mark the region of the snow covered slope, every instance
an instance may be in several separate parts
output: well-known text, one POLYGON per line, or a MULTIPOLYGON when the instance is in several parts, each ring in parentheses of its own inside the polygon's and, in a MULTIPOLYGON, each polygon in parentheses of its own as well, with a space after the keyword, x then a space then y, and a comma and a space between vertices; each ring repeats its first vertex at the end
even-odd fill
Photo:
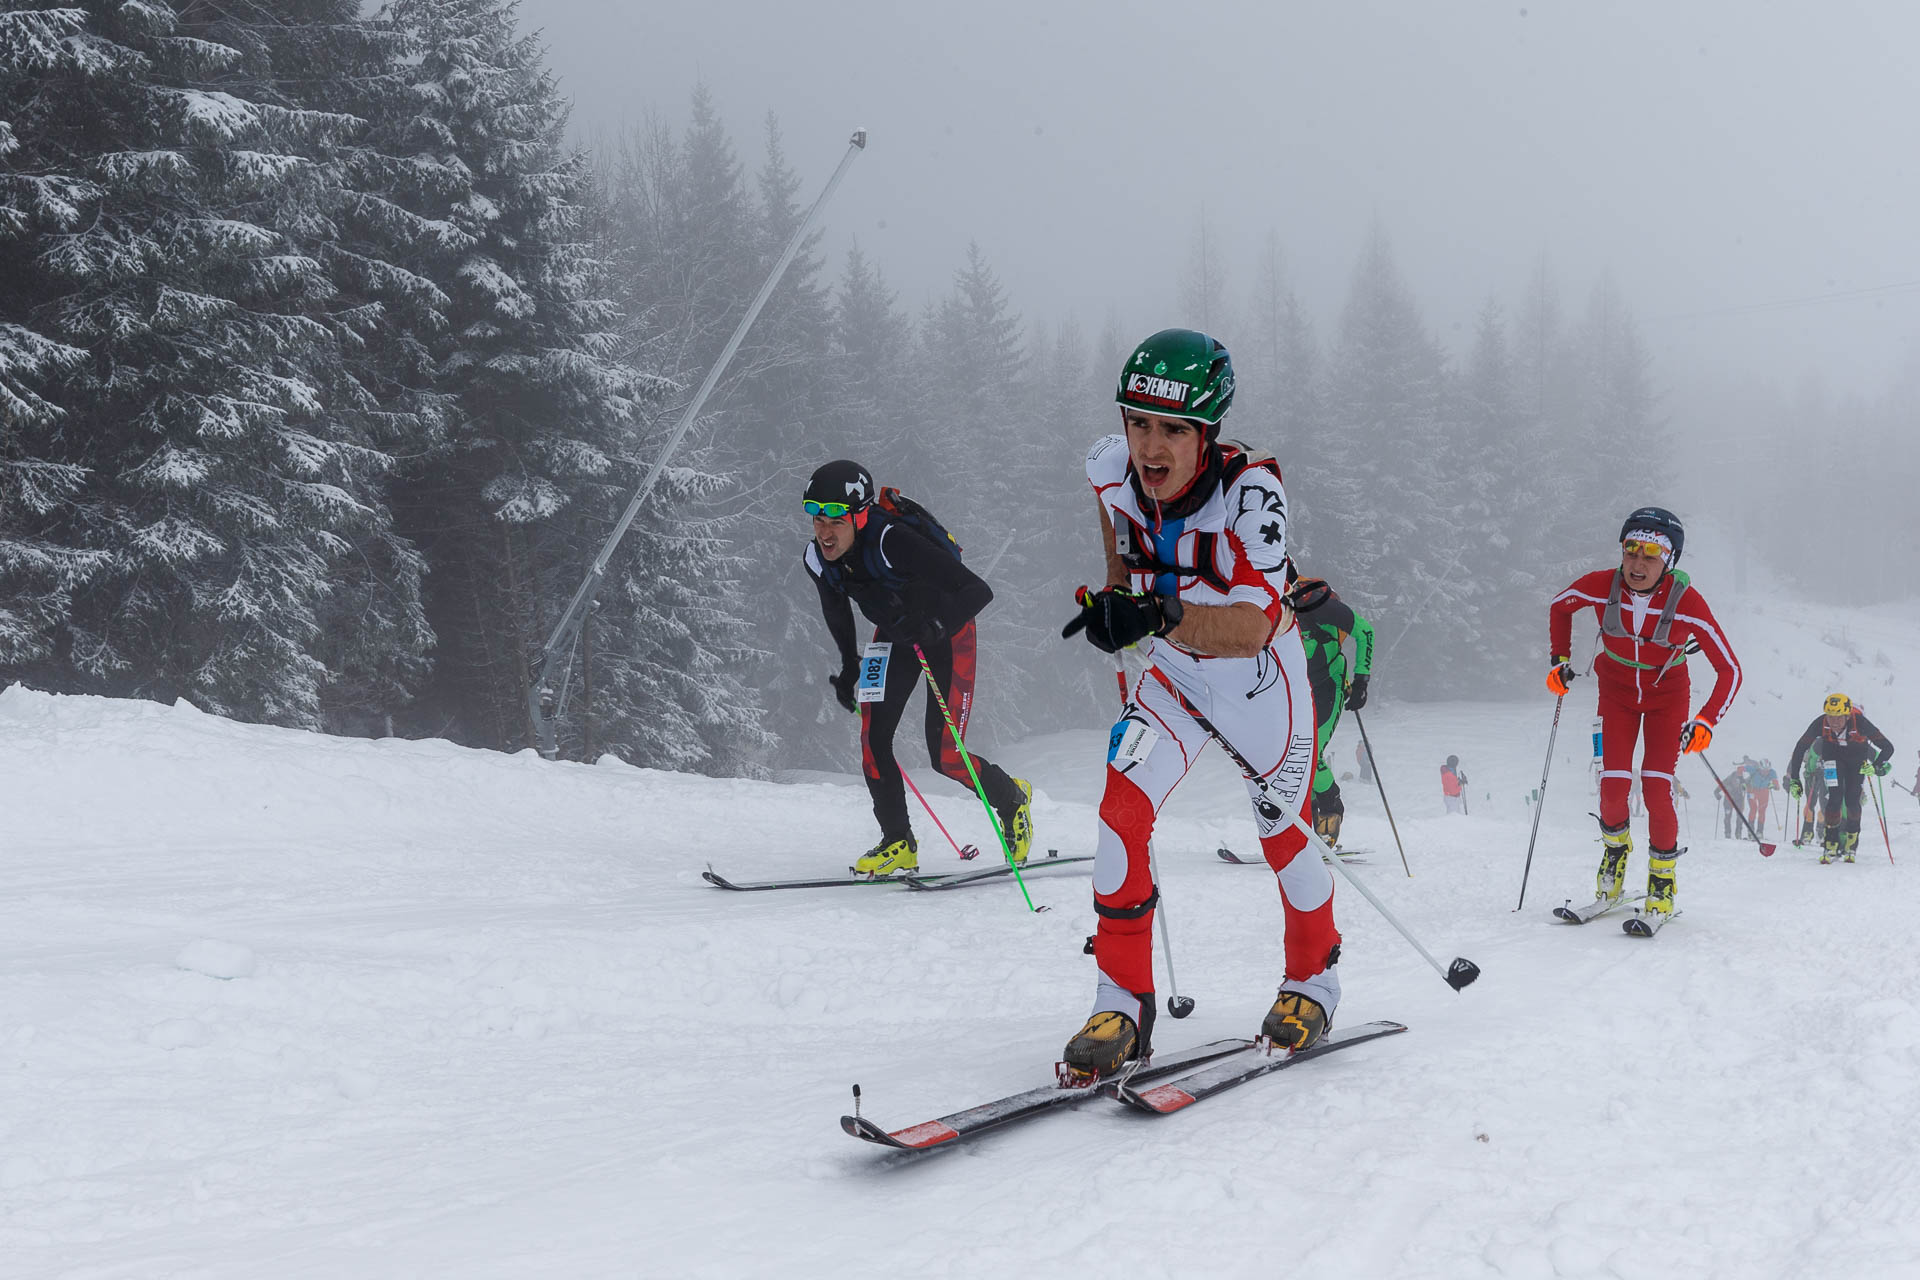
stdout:
MULTIPOLYGON (((1680 919, 1652 942, 1551 921, 1550 905, 1591 894, 1590 682, 1570 696, 1525 911, 1513 911, 1552 702, 1544 693, 1505 706, 1375 704, 1366 715, 1415 877, 1404 876, 1376 795, 1350 781, 1349 844, 1374 850, 1360 874, 1440 958, 1471 956, 1486 976, 1456 995, 1356 895, 1341 889, 1346 1022, 1392 1017, 1413 1030, 1158 1118, 1096 1102, 929 1157, 893 1158, 838 1131, 856 1080, 869 1115, 894 1128, 1042 1081, 1091 1000, 1090 893, 1083 866, 1034 874, 1035 916, 1009 883, 932 895, 888 887, 729 895, 697 878, 706 861, 738 879, 834 872, 871 839, 858 779, 779 785, 542 762, 425 743, 349 741, 227 723, 181 707, 0 692, 6 833, 0 851, 0 1273, 9 1277, 1342 1275, 1363 1276, 1909 1276, 1920 1259, 1920 950, 1913 945, 1920 807, 1892 790, 1894 867, 1873 830, 1858 865, 1823 868, 1791 847, 1772 859, 1712 836, 1704 771, 1686 763, 1692 849, 1679 866, 1680 919), (1471 817, 1441 817, 1437 769, 1454 752, 1472 777, 1471 817)), ((1216 844, 1254 850, 1241 783, 1218 755, 1198 767, 1168 811, 1158 842, 1182 992, 1199 1002, 1190 1020, 1159 1022, 1163 1047, 1252 1032, 1280 978, 1279 903, 1267 872, 1218 862, 1216 844)), ((1912 760, 1920 708, 1901 685, 1920 608, 1802 617, 1767 592, 1736 601, 1714 599, 1750 666, 1748 687, 1712 755, 1783 757, 1830 684, 1855 693, 1912 760)), ((1090 851, 1104 726, 1079 726, 997 755, 1038 784, 1038 845, 1090 851)), ((988 842, 978 803, 921 769, 916 776, 959 839, 988 842)), ((927 870, 961 867, 924 822, 927 870)))

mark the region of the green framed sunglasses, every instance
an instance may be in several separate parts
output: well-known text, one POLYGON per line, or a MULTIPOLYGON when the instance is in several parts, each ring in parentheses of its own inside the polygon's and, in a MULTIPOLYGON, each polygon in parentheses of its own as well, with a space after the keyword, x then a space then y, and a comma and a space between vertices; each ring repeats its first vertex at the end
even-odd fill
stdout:
POLYGON ((831 519, 838 519, 846 517, 852 508, 846 502, 820 502, 812 500, 804 500, 803 506, 806 513, 812 517, 823 517, 831 519))

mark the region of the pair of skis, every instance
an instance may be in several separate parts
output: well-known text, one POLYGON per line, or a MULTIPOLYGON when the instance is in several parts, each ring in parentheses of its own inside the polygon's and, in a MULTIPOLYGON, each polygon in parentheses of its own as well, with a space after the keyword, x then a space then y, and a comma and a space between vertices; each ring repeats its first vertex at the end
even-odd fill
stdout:
MULTIPOLYGON (((1013 868, 1003 863, 986 869, 952 873, 921 874, 913 873, 898 876, 864 878, 851 875, 752 882, 737 882, 726 879, 710 866, 701 873, 704 881, 718 888, 741 892, 904 884, 912 889, 929 891, 951 889, 1011 875, 1013 868)), ((1049 850, 1046 858, 1030 858, 1019 868, 1023 872, 1092 861, 1092 855, 1059 857, 1056 850, 1049 850)))
POLYGON ((1261 1076, 1407 1029, 1396 1022, 1379 1021, 1330 1030, 1310 1048, 1296 1052, 1271 1051, 1264 1043, 1233 1038, 1157 1056, 1145 1064, 1129 1064, 1129 1069, 1113 1080, 1082 1085, 1055 1084, 1021 1092, 899 1130, 889 1131, 859 1113, 862 1097, 859 1085, 853 1086, 854 1114, 841 1117, 841 1128, 851 1136, 898 1151, 922 1151, 949 1146, 995 1128, 1104 1095, 1131 1108, 1155 1114, 1167 1114, 1261 1076))
POLYGON ((1622 907, 1633 907, 1633 914, 1622 922, 1623 931, 1630 936, 1648 938, 1656 936, 1679 912, 1665 913, 1652 911, 1636 905, 1645 901, 1645 893, 1611 899, 1598 896, 1592 903, 1576 908, 1570 898, 1565 905, 1552 909, 1555 917, 1570 924, 1582 925, 1622 907))
MULTIPOLYGON (((1257 857, 1252 858, 1242 857, 1222 845, 1216 851, 1216 855, 1221 861, 1235 865, 1268 865, 1263 858, 1257 857)), ((1365 864, 1371 851, 1367 849, 1351 849, 1336 847, 1332 850, 1343 863, 1365 864)))

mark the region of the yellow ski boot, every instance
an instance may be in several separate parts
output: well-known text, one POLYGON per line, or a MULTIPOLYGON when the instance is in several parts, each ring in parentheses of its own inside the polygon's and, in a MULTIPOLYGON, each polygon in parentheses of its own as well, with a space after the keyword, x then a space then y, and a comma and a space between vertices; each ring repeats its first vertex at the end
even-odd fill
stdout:
POLYGON ((1297 1051, 1310 1047, 1325 1033, 1330 1020, 1326 1009, 1316 1000, 1306 994, 1282 990, 1262 1024, 1261 1035, 1269 1039, 1276 1048, 1297 1051))
POLYGON ((1682 850, 1663 850, 1650 849, 1648 889, 1644 910, 1649 913, 1672 914, 1674 910, 1675 879, 1674 874, 1675 863, 1682 850))
POLYGON ((1020 792, 1021 799, 1018 805, 1010 814, 1002 812, 999 816, 1012 860, 1016 866, 1025 865, 1032 843, 1032 820, 1031 809, 1033 794, 1030 782, 1014 777, 1013 782, 1020 792))
POLYGON ((1343 813, 1331 812, 1317 816, 1314 821, 1315 832, 1328 847, 1337 851, 1343 817, 1343 813))
POLYGON ((1596 881, 1596 897, 1616 902, 1622 895, 1627 861, 1632 845, 1629 826, 1624 824, 1616 830, 1602 824, 1603 855, 1596 881))
POLYGON ((852 869, 855 874, 875 878, 916 871, 918 867, 917 843, 912 835, 889 841, 885 839, 857 859, 852 869))
MULTIPOLYGON (((1081 1029, 1066 1045, 1057 1072, 1060 1083, 1068 1085, 1085 1085, 1114 1076, 1129 1061, 1143 1054, 1142 1038, 1133 1019, 1122 1013, 1102 1010, 1092 1015, 1081 1029)), ((1152 994, 1147 992, 1141 1007, 1149 1013, 1153 1011, 1152 994)))

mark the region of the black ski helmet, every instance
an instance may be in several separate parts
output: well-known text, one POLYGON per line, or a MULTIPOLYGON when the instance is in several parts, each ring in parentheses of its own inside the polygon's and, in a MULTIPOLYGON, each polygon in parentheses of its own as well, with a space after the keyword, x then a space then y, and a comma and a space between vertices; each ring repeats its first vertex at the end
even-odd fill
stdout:
POLYGON ((1618 540, 1624 542, 1634 532, 1650 532, 1663 536, 1671 542, 1674 554, 1668 568, 1676 565, 1681 556, 1684 544, 1684 528, 1679 518, 1667 509, 1649 506, 1634 511, 1624 520, 1618 540))
POLYGON ((877 490, 870 473, 858 463, 848 460, 836 460, 823 465, 813 472, 803 494, 803 501, 847 504, 850 513, 864 510, 875 498, 877 490))
POLYGON ((1446 760, 1446 767, 1450 769, 1457 768, 1458 762, 1458 755, 1449 755, 1446 760))

